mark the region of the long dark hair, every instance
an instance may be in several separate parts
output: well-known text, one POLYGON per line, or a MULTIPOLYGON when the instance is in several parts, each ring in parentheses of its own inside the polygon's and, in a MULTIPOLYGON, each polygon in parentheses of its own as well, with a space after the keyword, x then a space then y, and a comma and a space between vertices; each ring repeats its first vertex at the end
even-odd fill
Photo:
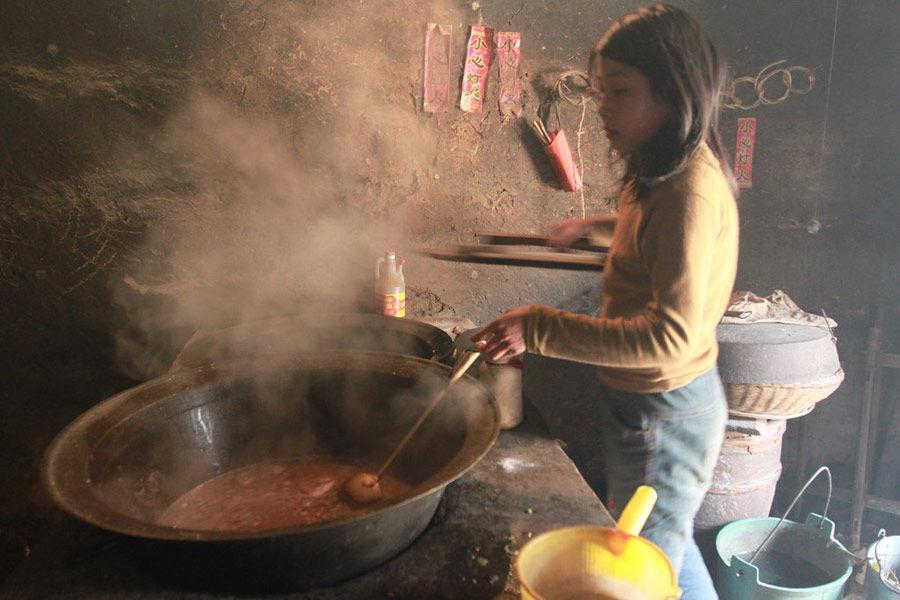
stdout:
POLYGON ((591 55, 590 62, 592 69, 601 56, 632 66, 649 78, 653 92, 669 107, 669 120, 649 142, 626 157, 625 185, 633 185, 639 197, 654 185, 681 171, 700 146, 705 142, 718 159, 725 175, 734 191, 735 186, 731 168, 723 151, 718 129, 722 90, 727 80, 727 69, 713 43, 701 25, 684 10, 670 5, 657 4, 638 9, 624 17, 612 26, 596 45, 591 55))

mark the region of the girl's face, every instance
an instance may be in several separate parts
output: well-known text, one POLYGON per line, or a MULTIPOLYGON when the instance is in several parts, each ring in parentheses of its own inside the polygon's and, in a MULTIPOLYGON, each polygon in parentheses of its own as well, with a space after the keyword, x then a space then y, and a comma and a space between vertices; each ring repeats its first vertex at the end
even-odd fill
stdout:
POLYGON ((613 148, 622 155, 626 155, 639 149, 656 134, 668 119, 668 108, 653 92, 649 78, 632 66, 604 57, 595 62, 590 82, 598 94, 600 116, 607 136, 613 148))

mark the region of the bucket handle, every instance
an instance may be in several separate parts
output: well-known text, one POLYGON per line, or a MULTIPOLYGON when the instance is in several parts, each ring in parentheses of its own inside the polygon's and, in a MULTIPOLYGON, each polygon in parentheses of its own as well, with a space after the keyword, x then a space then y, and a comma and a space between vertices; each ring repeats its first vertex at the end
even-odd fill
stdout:
POLYGON ((886 535, 886 529, 880 528, 876 536, 876 540, 873 546, 873 551, 874 557, 879 569, 879 572, 883 570, 883 567, 881 563, 881 560, 878 555, 878 544, 886 535))
POLYGON ((818 528, 823 528, 826 518, 832 495, 832 478, 830 470, 827 466, 822 466, 812 475, 795 497, 790 505, 781 518, 752 555, 747 562, 751 564, 769 541, 803 494, 820 473, 825 472, 828 477, 828 492, 824 511, 820 522, 818 528))
POLYGON ((893 582, 897 580, 897 577, 891 569, 884 564, 878 554, 879 544, 886 535, 885 529, 880 529, 876 537, 876 541, 873 547, 873 552, 876 563, 878 566, 879 578, 882 584, 887 588, 892 591, 900 593, 900 587, 893 582))

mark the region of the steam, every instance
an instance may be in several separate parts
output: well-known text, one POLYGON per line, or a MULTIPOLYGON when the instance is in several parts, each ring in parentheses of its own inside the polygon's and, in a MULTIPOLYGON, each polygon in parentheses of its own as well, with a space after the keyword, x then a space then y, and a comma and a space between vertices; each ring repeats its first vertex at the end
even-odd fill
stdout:
POLYGON ((300 312, 352 312, 371 296, 375 258, 411 238, 408 223, 424 192, 421 184, 436 152, 436 143, 419 113, 424 25, 429 21, 460 23, 463 19, 447 1, 416 6, 410 14, 398 15, 392 2, 344 0, 311 7, 285 1, 245 6, 220 15, 220 24, 204 38, 189 93, 151 139, 151 162, 163 181, 158 196, 142 199, 139 210, 146 223, 143 246, 136 250, 116 294, 123 326, 116 344, 125 369, 141 379, 164 372, 181 346, 194 331, 300 312))

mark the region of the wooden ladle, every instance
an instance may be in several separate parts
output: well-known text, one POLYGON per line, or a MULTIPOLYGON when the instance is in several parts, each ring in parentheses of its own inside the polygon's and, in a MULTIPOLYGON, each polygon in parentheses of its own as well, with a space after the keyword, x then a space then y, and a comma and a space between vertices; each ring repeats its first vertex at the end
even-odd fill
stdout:
POLYGON ((376 473, 360 472, 351 477, 344 485, 343 490, 349 497, 358 502, 364 503, 376 501, 381 497, 381 492, 379 480, 405 446, 418 430, 422 424, 446 395, 453 384, 462 377, 479 356, 479 352, 465 351, 461 357, 454 366, 447 383, 408 431, 376 473))

